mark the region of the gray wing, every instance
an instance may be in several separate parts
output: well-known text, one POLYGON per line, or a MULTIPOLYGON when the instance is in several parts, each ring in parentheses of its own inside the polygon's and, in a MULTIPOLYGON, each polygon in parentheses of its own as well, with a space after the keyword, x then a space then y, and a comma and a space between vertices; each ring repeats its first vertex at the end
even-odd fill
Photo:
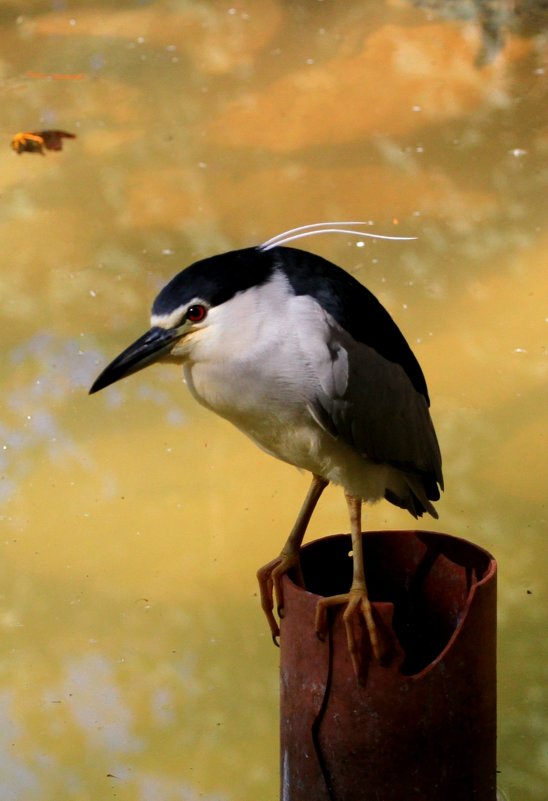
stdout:
MULTIPOLYGON (((357 342, 338 326, 330 327, 330 335, 321 364, 321 373, 317 375, 319 386, 316 395, 309 403, 310 410, 317 422, 334 436, 342 438, 362 455, 376 462, 390 464, 405 473, 418 486, 417 481, 421 486, 420 497, 432 500, 439 499, 438 483, 443 488, 440 451, 425 396, 416 390, 402 367, 386 359, 369 346, 357 342)), ((424 510, 433 511, 428 503, 424 510)))

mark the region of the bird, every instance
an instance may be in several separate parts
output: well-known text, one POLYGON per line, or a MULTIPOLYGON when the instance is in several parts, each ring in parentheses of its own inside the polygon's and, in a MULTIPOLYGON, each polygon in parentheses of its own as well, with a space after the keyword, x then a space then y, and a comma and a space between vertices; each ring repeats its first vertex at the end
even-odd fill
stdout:
POLYGON ((200 404, 230 422, 267 453, 312 475, 309 490, 280 554, 257 571, 261 602, 275 644, 281 633, 273 608, 281 618, 285 612, 282 576, 290 571, 302 583, 299 552, 310 519, 325 488, 331 483, 343 489, 349 516, 352 548, 352 581, 347 593, 319 599, 314 627, 319 638, 326 638, 328 609, 341 605, 349 652, 357 675, 361 669, 360 643, 356 639, 356 619, 365 623, 374 657, 381 661, 385 646, 379 633, 366 586, 361 522, 362 504, 384 499, 417 518, 426 513, 438 518, 433 502, 439 500, 443 484, 441 453, 429 409, 430 402, 424 374, 404 335, 380 301, 349 272, 320 256, 289 244, 306 237, 329 232, 393 239, 413 239, 365 233, 358 229, 364 222, 319 222, 286 231, 258 246, 229 251, 194 262, 173 277, 158 294, 152 305, 150 329, 105 367, 88 391, 93 394, 157 361, 181 365, 187 387, 200 404))
POLYGON ((43 131, 23 132, 16 133, 12 138, 11 147, 19 155, 25 152, 37 152, 45 156, 45 149, 49 150, 58 151, 63 149, 63 138, 75 139, 77 135, 61 130, 41 130, 43 131))

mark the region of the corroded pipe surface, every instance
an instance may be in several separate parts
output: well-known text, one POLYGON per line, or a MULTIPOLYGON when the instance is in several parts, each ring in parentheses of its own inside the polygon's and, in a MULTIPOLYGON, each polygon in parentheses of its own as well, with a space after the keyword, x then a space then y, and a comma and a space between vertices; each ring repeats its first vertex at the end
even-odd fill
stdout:
POLYGON ((415 531, 368 532, 364 537, 366 575, 375 617, 390 648, 384 665, 373 660, 365 627, 359 632, 365 670, 361 685, 356 679, 348 653, 341 606, 330 611, 329 635, 323 643, 315 635, 314 625, 317 597, 345 592, 351 583, 350 536, 340 535, 319 539, 302 548, 302 565, 306 591, 284 576, 285 615, 281 627, 281 801, 496 801, 496 562, 486 551, 464 540, 443 534, 415 531))

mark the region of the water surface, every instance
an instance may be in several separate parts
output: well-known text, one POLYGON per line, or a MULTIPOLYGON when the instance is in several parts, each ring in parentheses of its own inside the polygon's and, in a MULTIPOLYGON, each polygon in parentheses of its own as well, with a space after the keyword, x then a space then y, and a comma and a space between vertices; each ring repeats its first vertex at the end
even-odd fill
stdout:
MULTIPOLYGON (((351 2, 156 2, 3 3, 0 9, 0 67, 4 148, 0 154, 1 305, 3 406, 0 413, 2 546, 1 577, 0 795, 4 801, 114 798, 172 801, 273 801, 278 797, 277 662, 256 598, 255 569, 279 552, 307 486, 308 478, 262 454, 227 424, 195 405, 174 368, 156 366, 90 399, 86 391, 101 368, 146 328, 154 293, 178 270, 200 257, 257 243, 293 226, 328 219, 365 219, 378 233, 416 236, 414 243, 364 242, 346 236, 309 239, 305 246, 350 270, 378 296, 398 321, 425 370, 443 454, 447 490, 439 506, 440 520, 420 524, 472 539, 496 555, 500 569, 499 780, 509 801, 541 801, 547 776, 545 513, 547 176, 546 21, 535 2, 519 4, 515 17, 501 3, 492 19, 477 19, 474 4, 351 2), (13 133, 58 127, 78 135, 59 152, 14 154, 8 146, 13 133)), ((308 537, 347 530, 341 492, 330 488, 313 520, 308 537)), ((412 528, 409 515, 383 502, 365 513, 365 525, 374 528, 412 528)))

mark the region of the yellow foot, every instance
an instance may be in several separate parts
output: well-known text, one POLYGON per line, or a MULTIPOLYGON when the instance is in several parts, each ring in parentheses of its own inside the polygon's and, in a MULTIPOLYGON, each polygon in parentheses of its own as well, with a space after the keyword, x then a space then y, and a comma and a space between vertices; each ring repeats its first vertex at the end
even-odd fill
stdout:
POLYGON ((346 604, 346 608, 343 614, 343 621, 345 626, 348 648, 356 676, 360 679, 362 675, 362 649, 356 639, 354 623, 356 616, 362 615, 366 625, 372 650, 377 661, 381 661, 386 650, 381 644, 378 627, 375 623, 370 602, 366 591, 361 588, 352 588, 349 593, 323 598, 317 603, 315 624, 317 636, 324 640, 328 627, 327 614, 329 608, 337 605, 346 604))
POLYGON ((267 619, 274 644, 279 647, 278 639, 280 634, 279 626, 273 614, 274 604, 276 598, 276 606, 279 617, 283 617, 284 608, 283 589, 281 580, 283 575, 294 569, 297 573, 297 580, 299 584, 304 585, 298 552, 286 553, 282 552, 278 557, 257 570, 257 577, 260 591, 261 605, 267 619))

